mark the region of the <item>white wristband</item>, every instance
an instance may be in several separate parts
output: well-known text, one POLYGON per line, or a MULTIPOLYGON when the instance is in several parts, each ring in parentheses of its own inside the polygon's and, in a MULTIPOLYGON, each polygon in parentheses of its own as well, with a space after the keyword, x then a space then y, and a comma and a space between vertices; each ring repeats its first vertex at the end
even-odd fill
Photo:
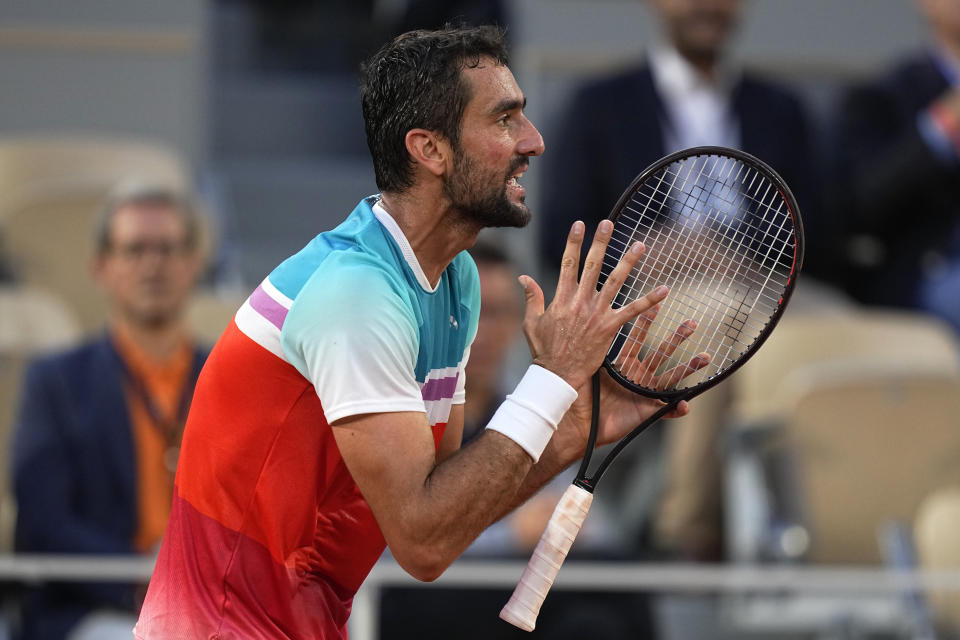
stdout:
POLYGON ((491 419, 486 428, 494 430, 510 438, 520 446, 537 462, 555 431, 559 422, 577 397, 577 392, 564 380, 552 372, 538 365, 531 365, 512 394, 509 394, 491 419))

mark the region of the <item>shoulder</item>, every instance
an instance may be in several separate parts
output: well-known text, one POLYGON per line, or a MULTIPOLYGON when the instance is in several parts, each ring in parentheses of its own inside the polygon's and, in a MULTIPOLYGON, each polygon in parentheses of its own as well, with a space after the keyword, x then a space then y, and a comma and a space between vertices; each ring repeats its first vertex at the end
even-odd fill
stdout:
POLYGON ((801 100, 797 91, 788 85, 779 81, 771 79, 763 75, 753 72, 744 72, 737 90, 746 98, 761 100, 768 105, 778 106, 782 108, 799 110, 801 106, 801 100))
POLYGON ((581 85, 579 92, 588 95, 611 95, 620 92, 624 87, 637 85, 639 83, 650 81, 651 77, 650 67, 646 64, 641 64, 615 70, 597 78, 588 81, 581 85))
POLYGON ((312 274, 293 301, 281 331, 284 344, 291 345, 298 341, 323 337, 329 340, 338 335, 364 335, 365 331, 381 330, 384 323, 394 326, 394 331, 407 324, 414 330, 420 325, 413 293, 398 269, 372 255, 355 251, 332 252, 312 274))
POLYGON ((901 91, 914 89, 918 90, 931 85, 946 86, 946 81, 931 56, 927 54, 917 54, 900 61, 895 65, 874 84, 879 88, 895 91, 901 91))
POLYGON ((104 379, 118 374, 118 366, 111 354, 109 340, 104 334, 68 349, 39 355, 29 361, 24 372, 22 394, 24 398, 59 395, 82 398, 92 395, 97 385, 104 385, 104 379))
POLYGON ((651 73, 648 65, 644 64, 617 70, 597 78, 586 81, 576 87, 572 93, 571 109, 575 111, 586 109, 594 110, 598 109, 622 107, 626 95, 636 95, 638 91, 648 88, 652 91, 653 86, 651 73))
POLYGON ((31 359, 28 365, 28 371, 35 376, 58 375, 74 372, 79 373, 110 364, 108 357, 110 347, 105 334, 87 340, 80 344, 64 350, 40 354, 31 359))
POLYGON ((854 103, 867 101, 874 105, 878 100, 895 103, 913 99, 919 102, 924 103, 946 88, 946 82, 931 56, 925 53, 919 53, 901 60, 880 76, 866 80, 852 86, 845 94, 845 101, 854 103))
POLYGON ((328 301, 349 302, 356 306, 370 305, 384 298, 410 299, 412 291, 400 266, 377 255, 359 251, 338 251, 332 253, 314 272, 304 285, 302 290, 293 303, 293 307, 308 301, 321 302, 328 301))

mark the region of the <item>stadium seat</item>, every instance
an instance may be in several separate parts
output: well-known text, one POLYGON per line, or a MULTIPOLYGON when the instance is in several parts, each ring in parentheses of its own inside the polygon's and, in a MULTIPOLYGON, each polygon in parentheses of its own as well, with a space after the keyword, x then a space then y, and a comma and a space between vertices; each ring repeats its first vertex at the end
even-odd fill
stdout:
POLYGON ((835 315, 800 315, 784 320, 758 354, 738 372, 727 449, 726 472, 728 553, 736 560, 784 559, 831 563, 879 564, 882 558, 876 535, 889 520, 910 522, 924 495, 942 484, 960 480, 960 432, 954 427, 960 406, 960 351, 951 329, 924 314, 900 311, 853 310, 835 315))
MULTIPOLYGON (((960 483, 935 489, 925 498, 918 509, 914 523, 914 536, 920 567, 929 570, 956 570, 960 569, 960 494, 960 483)), ((927 595, 939 624, 950 632, 960 633, 960 592, 935 592, 927 595)))

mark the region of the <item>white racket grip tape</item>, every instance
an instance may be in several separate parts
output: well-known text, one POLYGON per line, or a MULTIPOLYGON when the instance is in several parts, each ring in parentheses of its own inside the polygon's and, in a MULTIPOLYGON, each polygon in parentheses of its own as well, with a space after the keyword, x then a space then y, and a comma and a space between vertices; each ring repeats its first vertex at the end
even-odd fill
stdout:
POLYGON ((500 618, 524 631, 533 631, 541 607, 587 515, 593 499, 593 494, 576 485, 569 485, 553 513, 514 592, 500 613, 500 618))

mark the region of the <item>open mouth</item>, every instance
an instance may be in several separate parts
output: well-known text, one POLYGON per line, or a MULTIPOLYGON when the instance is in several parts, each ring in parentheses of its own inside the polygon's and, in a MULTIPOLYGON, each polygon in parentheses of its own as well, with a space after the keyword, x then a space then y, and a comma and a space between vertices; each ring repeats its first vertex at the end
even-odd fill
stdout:
POLYGON ((515 169, 513 173, 508 176, 506 183, 508 187, 515 188, 523 188, 519 181, 526 171, 529 166, 525 163, 515 169))

